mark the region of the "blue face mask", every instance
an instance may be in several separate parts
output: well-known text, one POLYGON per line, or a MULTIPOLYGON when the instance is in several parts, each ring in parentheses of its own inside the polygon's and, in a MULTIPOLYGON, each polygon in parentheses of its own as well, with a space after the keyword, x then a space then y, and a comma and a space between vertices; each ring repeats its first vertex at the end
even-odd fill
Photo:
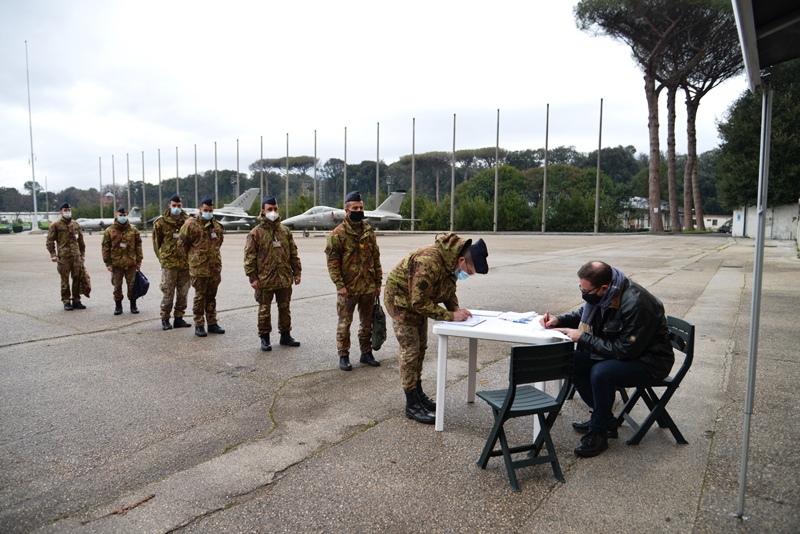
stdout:
POLYGON ((178 215, 182 212, 182 208, 178 207, 173 207, 169 209, 171 210, 170 211, 173 216, 177 216, 178 215))
POLYGON ((211 220, 213 217, 213 212, 209 213, 210 212, 201 212, 201 216, 206 220, 211 220))
POLYGON ((462 281, 466 280, 470 278, 470 275, 466 272, 460 269, 456 269, 455 274, 458 280, 462 281))
POLYGON ((124 224, 127 223, 128 219, 128 217, 126 216, 118 216, 117 219, 120 224, 124 224))

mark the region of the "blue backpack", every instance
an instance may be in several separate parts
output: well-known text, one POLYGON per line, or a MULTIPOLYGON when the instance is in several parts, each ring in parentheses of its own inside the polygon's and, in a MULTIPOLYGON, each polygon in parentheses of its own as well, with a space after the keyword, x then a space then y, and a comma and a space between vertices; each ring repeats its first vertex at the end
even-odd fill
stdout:
POLYGON ((133 299, 137 299, 142 297, 147 294, 150 284, 146 276, 139 270, 137 269, 133 286, 133 299))

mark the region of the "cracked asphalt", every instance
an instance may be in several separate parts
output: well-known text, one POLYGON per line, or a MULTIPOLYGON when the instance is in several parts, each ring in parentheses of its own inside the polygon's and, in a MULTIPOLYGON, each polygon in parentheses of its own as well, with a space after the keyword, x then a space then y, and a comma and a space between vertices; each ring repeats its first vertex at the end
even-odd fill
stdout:
MULTIPOLYGON (((143 270, 152 283, 149 294, 139 302, 140 315, 113 316, 110 276, 102 265, 99 234, 87 236, 87 264, 94 286, 85 311, 63 312, 59 297, 59 279, 45 249, 45 234, 0 235, 0 532, 577 532, 594 531, 701 532, 797 532, 800 524, 800 428, 791 418, 800 408, 795 385, 800 375, 798 312, 800 262, 794 241, 769 241, 766 247, 756 391, 743 519, 736 517, 752 286, 753 240, 716 235, 485 235, 491 272, 460 284, 459 299, 464 307, 560 313, 581 304, 575 272, 586 261, 599 258, 615 265, 664 301, 667 312, 697 325, 696 361, 668 408, 690 445, 676 445, 669 431, 653 428, 638 447, 624 445, 633 430, 624 425, 608 451, 594 459, 577 459, 572 451, 580 438, 569 425, 589 412, 579 399, 566 402, 552 433, 567 483, 556 482, 548 465, 518 470, 522 493, 512 492, 501 459, 492 459, 485 471, 475 465, 491 425, 491 411, 481 402, 466 404, 467 343, 450 340, 445 432, 405 419, 396 360, 397 344, 392 334, 376 356, 383 364, 376 369, 355 363, 350 373, 339 371, 335 347, 335 288, 326 274, 323 233, 296 237, 303 268, 302 283, 293 289, 293 336, 303 344, 297 349, 273 345, 273 352, 261 352, 256 331, 256 304, 242 267, 245 233, 228 233, 223 248, 223 275, 218 297, 218 317, 227 334, 197 338, 192 329, 160 330, 159 267, 146 234, 143 270)), ((506 385, 510 343, 479 342, 478 389, 493 389, 506 385)), ((378 235, 386 274, 408 252, 433 240, 434 235, 385 232, 378 235)), ((435 391, 436 335, 431 334, 423 381, 429 394, 435 391)), ((530 439, 531 422, 515 420, 508 431, 511 442, 530 439)))

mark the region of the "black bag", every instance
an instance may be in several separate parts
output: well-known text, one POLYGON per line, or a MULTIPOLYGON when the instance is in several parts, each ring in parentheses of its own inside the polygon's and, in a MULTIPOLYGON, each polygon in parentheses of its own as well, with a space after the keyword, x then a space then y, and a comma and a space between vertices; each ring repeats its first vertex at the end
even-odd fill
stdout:
POLYGON ((133 293, 132 298, 137 299, 142 297, 147 294, 150 284, 146 276, 139 270, 137 270, 135 276, 133 287, 133 293))
POLYGON ((387 338, 386 318, 385 313, 381 306, 379 297, 377 295, 373 315, 373 319, 371 343, 372 348, 374 351, 378 351, 387 338))

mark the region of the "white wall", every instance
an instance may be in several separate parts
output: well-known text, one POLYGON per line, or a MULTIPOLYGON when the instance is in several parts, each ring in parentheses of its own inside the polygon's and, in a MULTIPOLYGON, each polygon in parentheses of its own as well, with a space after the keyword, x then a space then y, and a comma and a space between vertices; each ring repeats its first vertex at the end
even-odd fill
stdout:
MULTIPOLYGON (((794 204, 767 208, 765 213, 766 217, 765 239, 793 240, 798 241, 800 229, 800 204, 794 204)), ((734 210, 732 228, 732 236, 755 238, 757 227, 757 211, 755 205, 734 210)))

